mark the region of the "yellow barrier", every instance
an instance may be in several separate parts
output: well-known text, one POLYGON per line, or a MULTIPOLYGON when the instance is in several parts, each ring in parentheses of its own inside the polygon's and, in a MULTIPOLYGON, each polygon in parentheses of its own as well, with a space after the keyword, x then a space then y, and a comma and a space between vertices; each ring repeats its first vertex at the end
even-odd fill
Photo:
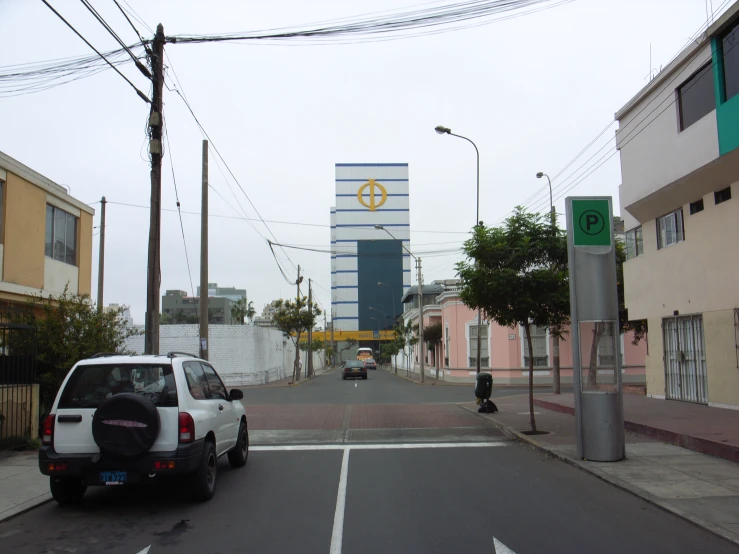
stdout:
MULTIPOLYGON (((379 337, 375 335, 376 331, 343 331, 338 329, 334 331, 334 340, 338 342, 344 341, 350 339, 366 341, 371 340, 389 341, 394 339, 394 332, 390 330, 386 330, 380 331, 379 337)), ((330 341, 331 339, 331 332, 313 331, 313 340, 330 341)), ((301 340, 306 340, 308 334, 304 332, 305 333, 301 333, 301 340)))

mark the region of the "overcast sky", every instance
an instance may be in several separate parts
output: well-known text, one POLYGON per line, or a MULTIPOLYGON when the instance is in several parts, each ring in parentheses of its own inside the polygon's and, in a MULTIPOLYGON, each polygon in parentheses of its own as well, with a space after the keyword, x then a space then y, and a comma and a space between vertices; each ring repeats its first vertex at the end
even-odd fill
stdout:
MULTIPOLYGON (((706 0, 578 0, 535 14, 450 33, 386 42, 341 45, 167 44, 169 59, 195 112, 263 218, 287 223, 269 223, 270 229, 281 243, 329 248, 329 210, 334 198, 334 164, 338 162, 405 162, 409 163, 412 249, 423 256, 424 281, 455 277, 454 264, 462 257, 447 250, 460 246, 475 219, 475 153, 471 145, 457 138, 437 135, 433 128, 440 123, 476 142, 481 154, 481 220, 496 223, 546 185, 534 175, 541 170, 554 177, 613 119, 613 114, 648 82, 651 43, 652 69, 667 63, 706 20, 706 0)), ((130 305, 135 323, 144 323, 149 210, 113 204, 119 202, 149 206, 150 185, 145 133, 148 107, 113 70, 37 94, 0 99, 0 150, 71 190, 71 195, 88 204, 108 197, 104 302, 130 305)), ((151 29, 161 22, 167 35, 249 31, 297 25, 419 4, 420 0, 217 0, 127 0, 151 29)), ((209 281, 245 289, 259 313, 268 301, 295 293, 282 276, 264 239, 238 213, 256 214, 236 184, 226 181, 211 155, 210 182, 226 200, 211 193, 209 281)), ((39 0, 0 0, 0 66, 89 54, 91 50, 39 0)), ((179 96, 165 89, 165 115, 182 210, 200 212, 201 134, 179 96)), ((168 289, 192 290, 177 213, 163 212, 161 293, 168 289)), ((287 249, 291 262, 279 251, 289 277, 295 280, 294 262, 316 283, 315 293, 322 306, 330 307, 330 254, 287 249)), ((99 50, 115 50, 117 44, 78 1, 50 1, 99 50)), ((612 195, 618 211, 619 159, 617 154, 567 195, 612 195)), ((199 284, 200 217, 186 214, 182 216, 194 288, 199 284)), ((578 180, 571 174, 614 135, 610 131, 554 181, 557 212, 564 213, 564 190, 578 180)), ((93 4, 128 44, 137 38, 111 0, 96 0, 93 4)), ((168 154, 163 165, 163 208, 175 209, 175 192, 168 154)), ((147 80, 129 63, 122 71, 146 93, 147 80)), ((548 192, 527 203, 532 210, 548 211, 548 192)), ((93 241, 93 297, 97 287, 98 234, 93 241)), ((261 223, 254 222, 262 236, 270 233, 261 223)), ((99 204, 95 204, 95 225, 99 225, 99 204)))

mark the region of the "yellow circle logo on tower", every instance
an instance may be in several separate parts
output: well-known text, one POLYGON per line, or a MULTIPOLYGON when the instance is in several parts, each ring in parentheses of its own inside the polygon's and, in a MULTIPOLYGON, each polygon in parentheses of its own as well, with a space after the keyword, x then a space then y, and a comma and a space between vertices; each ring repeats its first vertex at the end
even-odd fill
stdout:
POLYGON ((374 211, 385 203, 387 198, 387 192, 384 186, 372 179, 370 179, 360 187, 357 193, 357 197, 360 204, 366 207, 371 211, 374 211), (363 196, 364 190, 369 187, 369 203, 366 202, 363 196), (376 202, 376 189, 379 189, 381 196, 379 202, 376 202))

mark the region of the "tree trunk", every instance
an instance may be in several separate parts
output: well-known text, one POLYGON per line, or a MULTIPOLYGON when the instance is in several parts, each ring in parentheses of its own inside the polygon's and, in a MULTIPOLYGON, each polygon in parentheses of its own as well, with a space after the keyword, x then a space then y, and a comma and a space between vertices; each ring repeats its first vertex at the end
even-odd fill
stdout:
POLYGON ((296 382, 300 380, 300 369, 299 365, 300 353, 300 336, 301 334, 298 330, 295 344, 296 346, 296 354, 294 364, 294 375, 293 382, 296 382))
POLYGON ((593 329, 593 341, 591 347, 590 358, 588 372, 588 384, 594 387, 597 383, 597 351, 599 342, 605 331, 605 324, 602 322, 595 322, 593 329))
POLYGON ((526 323, 524 326, 528 348, 529 356, 529 402, 530 417, 531 433, 537 433, 534 410, 533 393, 533 383, 534 361, 532 341, 530 331, 530 324, 526 323))

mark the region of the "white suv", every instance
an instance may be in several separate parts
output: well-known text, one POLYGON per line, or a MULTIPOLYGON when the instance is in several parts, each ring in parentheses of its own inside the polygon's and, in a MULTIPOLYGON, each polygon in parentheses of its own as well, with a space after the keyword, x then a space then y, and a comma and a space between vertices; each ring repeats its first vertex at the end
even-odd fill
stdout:
POLYGON ((41 473, 50 476, 50 489, 55 500, 62 504, 80 502, 88 485, 122 485, 166 475, 186 475, 194 497, 201 501, 209 500, 215 493, 218 457, 226 454, 232 467, 243 467, 247 462, 249 444, 247 420, 242 402, 243 392, 237 389, 228 391, 213 367, 206 361, 185 353, 172 352, 165 356, 153 355, 128 356, 102 353, 77 363, 68 373, 54 401, 50 415, 44 420, 39 462, 41 473))

